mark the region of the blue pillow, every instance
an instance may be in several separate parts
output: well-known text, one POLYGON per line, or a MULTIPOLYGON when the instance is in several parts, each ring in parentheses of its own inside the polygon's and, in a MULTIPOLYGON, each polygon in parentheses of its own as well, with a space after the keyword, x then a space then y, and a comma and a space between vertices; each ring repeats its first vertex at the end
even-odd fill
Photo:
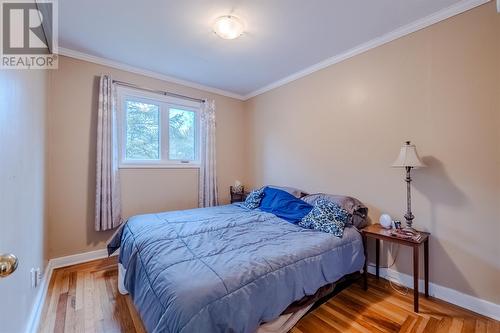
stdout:
POLYGON ((264 195, 260 203, 260 210, 271 213, 291 223, 297 223, 312 210, 313 206, 285 191, 269 187, 264 187, 264 195))
POLYGON ((316 200, 316 202, 314 207, 307 216, 306 216, 297 224, 304 228, 317 230, 329 233, 341 238, 343 234, 345 226, 350 218, 350 214, 336 203, 323 199, 316 200))
POLYGON ((260 187, 260 189, 253 190, 247 197, 244 203, 243 202, 243 206, 249 209, 253 209, 258 208, 260 204, 264 193, 263 194, 264 189, 260 187))

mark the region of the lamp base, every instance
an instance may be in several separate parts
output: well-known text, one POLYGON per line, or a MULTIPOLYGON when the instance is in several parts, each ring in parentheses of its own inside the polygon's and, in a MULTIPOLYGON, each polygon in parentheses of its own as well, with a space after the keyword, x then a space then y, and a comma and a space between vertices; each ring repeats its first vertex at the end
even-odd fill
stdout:
POLYGON ((420 235, 420 233, 415 229, 413 227, 407 226, 408 227, 404 227, 402 230, 407 233, 410 234, 410 233, 415 236, 420 235))

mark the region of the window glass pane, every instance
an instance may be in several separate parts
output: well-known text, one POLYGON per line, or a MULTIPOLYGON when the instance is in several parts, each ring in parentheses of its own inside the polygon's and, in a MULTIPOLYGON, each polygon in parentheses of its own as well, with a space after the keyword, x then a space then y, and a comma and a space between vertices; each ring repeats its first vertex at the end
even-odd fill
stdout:
POLYGON ((196 133, 195 113, 196 112, 172 108, 169 111, 169 159, 174 160, 190 160, 188 161, 196 160, 196 133))
POLYGON ((126 100, 126 122, 127 126, 126 139, 126 159, 131 160, 160 160, 159 145, 160 132, 159 129, 159 106, 154 104, 149 104, 131 100, 126 100))

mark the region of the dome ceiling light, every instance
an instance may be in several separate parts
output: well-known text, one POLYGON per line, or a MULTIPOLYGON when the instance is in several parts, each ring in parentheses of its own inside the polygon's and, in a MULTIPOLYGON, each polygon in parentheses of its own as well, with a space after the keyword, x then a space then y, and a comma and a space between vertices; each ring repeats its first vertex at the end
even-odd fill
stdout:
POLYGON ((241 19, 235 16, 231 15, 226 15, 218 18, 215 22, 213 28, 214 32, 220 37, 224 39, 233 39, 237 38, 243 34, 244 30, 244 25, 241 19))

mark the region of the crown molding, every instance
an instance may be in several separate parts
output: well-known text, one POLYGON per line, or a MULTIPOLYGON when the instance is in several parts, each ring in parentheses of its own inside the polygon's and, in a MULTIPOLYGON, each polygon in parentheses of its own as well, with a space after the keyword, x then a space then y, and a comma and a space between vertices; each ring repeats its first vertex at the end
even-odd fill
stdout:
MULTIPOLYGON (((343 61, 400 38, 462 13, 491 1, 492 0, 463 0, 455 4, 390 32, 367 42, 361 44, 342 53, 327 59, 281 79, 256 90, 248 94, 243 95, 189 81, 180 79, 170 76, 101 57, 95 56, 66 48, 60 47, 58 53, 65 56, 98 64, 134 73, 161 80, 178 84, 212 93, 244 101, 289 83, 320 70, 343 61)), ((500 12, 500 0, 497 0, 497 7, 500 12)))
POLYGON ((58 54, 76 59, 114 68, 160 80, 165 81, 208 92, 232 98, 240 100, 244 100, 243 96, 235 93, 189 81, 180 79, 148 70, 126 64, 105 58, 92 55, 66 48, 60 47, 58 49, 58 54))
MULTIPOLYGON (((491 1, 492 0, 463 0, 451 6, 408 24, 381 36, 359 45, 345 52, 327 59, 309 67, 263 87, 255 91, 244 96, 244 101, 296 80, 320 70, 348 59, 372 49, 425 28, 459 14, 491 1)), ((500 0, 497 0, 499 7, 500 5, 500 0)))

